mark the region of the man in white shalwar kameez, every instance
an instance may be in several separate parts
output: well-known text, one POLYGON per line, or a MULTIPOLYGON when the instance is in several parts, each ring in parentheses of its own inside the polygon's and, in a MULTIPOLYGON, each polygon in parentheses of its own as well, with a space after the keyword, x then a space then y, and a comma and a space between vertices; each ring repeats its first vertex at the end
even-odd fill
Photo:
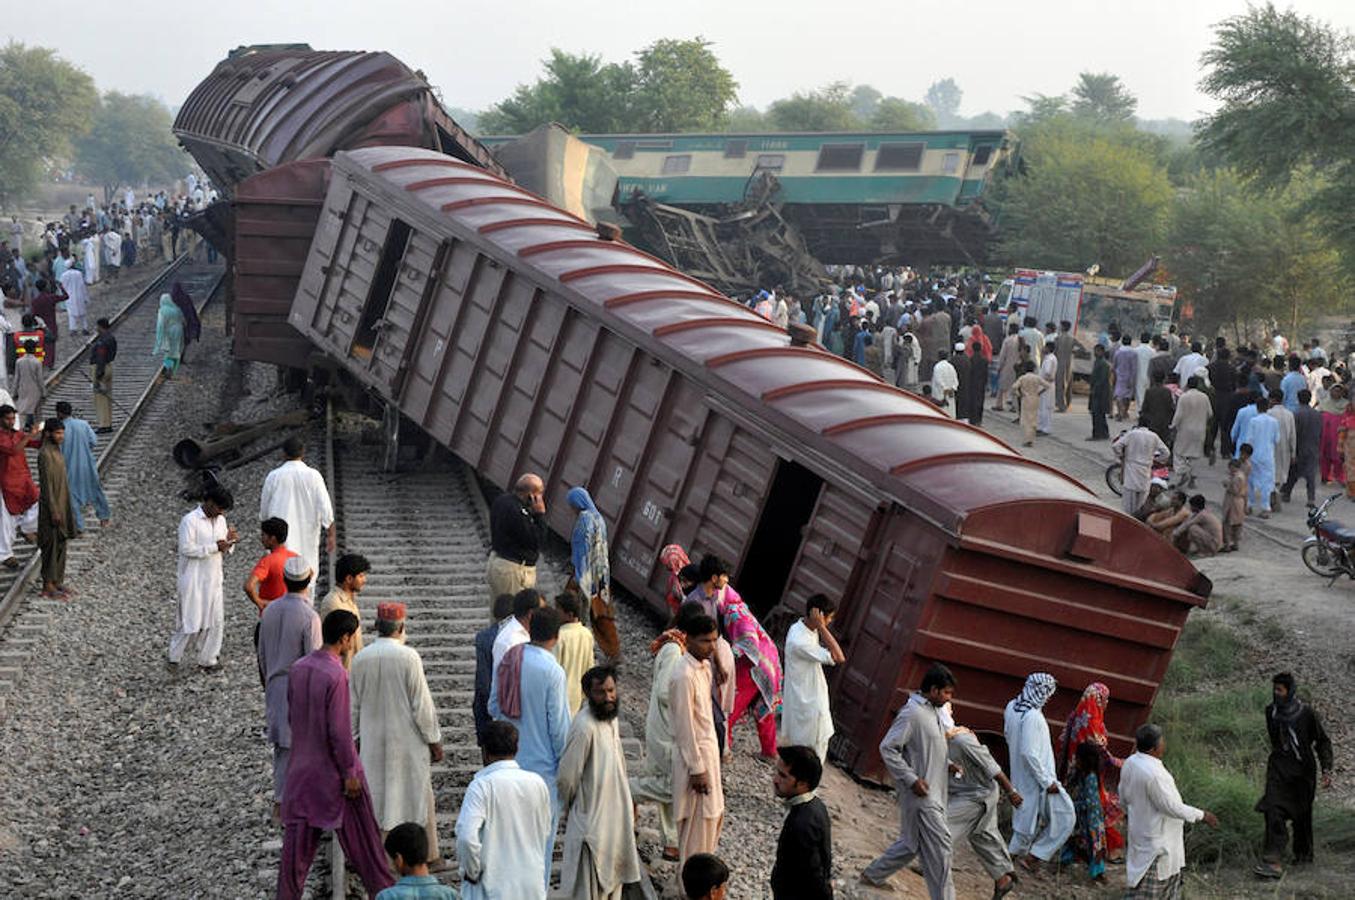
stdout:
POLYGON ((673 735, 670 706, 670 691, 673 675, 685 652, 685 636, 677 627, 664 632, 657 641, 659 645, 654 655, 650 697, 645 724, 645 768, 642 774, 631 779, 630 790, 635 802, 652 802, 658 806, 659 828, 665 859, 677 861, 678 832, 673 803, 673 735))
POLYGON ((1120 774, 1119 797, 1127 818, 1125 858, 1127 886, 1125 900, 1160 898, 1164 900, 1180 900, 1182 893, 1182 870, 1185 864, 1183 824, 1204 820, 1210 827, 1217 827, 1219 821, 1212 813, 1188 805, 1183 802, 1173 777, 1162 762, 1164 744, 1162 728, 1148 723, 1136 731, 1136 752, 1124 761, 1120 774))
MULTIPOLYGON (((69 268, 60 275, 60 283, 66 295, 66 309, 71 332, 88 329, 87 312, 89 301, 89 295, 84 276, 78 269, 69 268)), ((48 323, 54 325, 58 323, 48 323)))
POLYGON ((299 437, 291 437, 284 443, 283 450, 286 461, 268 474, 263 485, 260 502, 260 522, 275 516, 289 523, 288 536, 285 546, 302 557, 313 571, 319 571, 319 543, 321 530, 326 531, 327 551, 333 554, 335 547, 334 516, 331 499, 322 474, 303 461, 304 445, 299 437))
POLYGON ((1031 673, 1018 697, 1008 703, 1004 713, 1004 733, 1009 751, 1011 781, 1015 789, 1026 800, 1014 811, 1012 822, 1013 834, 1008 847, 1010 853, 1029 871, 1036 871, 1039 861, 1051 861, 1062 849, 1076 824, 1076 814, 1073 802, 1058 780, 1049 725, 1041 710, 1056 691, 1057 685, 1053 676, 1046 673, 1031 673))
POLYGON ((234 528, 228 527, 224 514, 233 505, 229 493, 219 487, 209 490, 199 506, 181 519, 178 531, 178 557, 177 572, 178 612, 176 629, 169 642, 168 660, 171 671, 176 671, 191 639, 197 636, 199 640, 198 665, 206 670, 217 671, 220 667, 218 658, 222 642, 224 618, 223 561, 224 554, 233 552, 238 537, 234 528))
POLYGON ((438 717, 418 652, 405 644, 406 609, 403 603, 385 602, 378 605, 376 627, 379 637, 353 656, 349 678, 351 718, 377 821, 384 833, 406 822, 422 823, 429 842, 429 860, 436 862, 441 856, 437 841, 435 799, 431 784, 430 764, 444 758, 438 717))
POLYGON ((541 874, 547 867, 546 844, 552 821, 550 796, 542 777, 520 768, 514 758, 517 752, 517 730, 510 722, 494 721, 487 726, 482 744, 483 768, 476 773, 466 790, 456 824, 456 857, 461 877, 461 900, 545 900, 547 893, 541 874))
POLYGON ((829 741, 834 732, 827 682, 823 667, 840 664, 846 658, 828 628, 836 608, 826 596, 819 594, 806 600, 806 615, 791 625, 785 640, 782 719, 777 734, 779 746, 806 746, 815 750, 821 762, 826 762, 829 741))
POLYGON ((1056 381, 1058 362, 1053 342, 1046 344, 1046 351, 1042 359, 1039 371, 1040 377, 1048 384, 1048 389, 1041 394, 1038 405, 1037 434, 1048 435, 1052 429, 1052 417, 1056 392, 1056 381))
POLYGON ((567 810, 560 887, 562 895, 577 900, 620 900, 627 884, 637 884, 642 878, 635 840, 632 800, 627 781, 624 753, 617 724, 618 702, 614 669, 603 666, 591 668, 581 679, 586 701, 572 720, 557 777, 558 793, 562 809, 567 810))
POLYGON ((95 237, 87 236, 80 242, 84 260, 84 271, 83 276, 86 284, 93 284, 99 280, 100 254, 100 243, 95 237))

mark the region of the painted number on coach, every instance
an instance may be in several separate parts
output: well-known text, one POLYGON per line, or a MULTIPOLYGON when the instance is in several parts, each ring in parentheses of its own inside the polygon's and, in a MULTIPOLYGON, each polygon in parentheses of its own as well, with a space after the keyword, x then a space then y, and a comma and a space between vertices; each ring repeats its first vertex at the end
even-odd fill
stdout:
POLYGON ((663 515, 662 508, 651 501, 647 500, 642 504, 641 516, 657 528, 661 526, 663 515))

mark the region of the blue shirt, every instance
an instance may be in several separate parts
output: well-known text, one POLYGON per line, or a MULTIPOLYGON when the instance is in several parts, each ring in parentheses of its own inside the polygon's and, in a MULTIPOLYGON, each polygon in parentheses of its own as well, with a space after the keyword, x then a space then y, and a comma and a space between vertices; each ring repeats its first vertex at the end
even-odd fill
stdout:
POLYGON ((490 714, 513 724, 519 731, 519 742, 516 760, 520 768, 538 774, 544 779, 554 799, 559 762, 563 754, 571 717, 568 704, 564 671, 551 652, 529 643, 524 649, 521 667, 520 689, 521 717, 516 719, 503 716, 499 708, 497 693, 490 698, 490 714))
POLYGON ((432 875, 414 876, 403 877, 392 886, 384 889, 377 894, 376 900, 459 900, 457 892, 453 888, 441 884, 432 875))
POLYGON ((1281 379, 1280 388, 1283 394, 1283 405, 1291 411, 1299 409, 1298 392, 1308 388, 1308 380, 1301 372, 1291 370, 1281 379))

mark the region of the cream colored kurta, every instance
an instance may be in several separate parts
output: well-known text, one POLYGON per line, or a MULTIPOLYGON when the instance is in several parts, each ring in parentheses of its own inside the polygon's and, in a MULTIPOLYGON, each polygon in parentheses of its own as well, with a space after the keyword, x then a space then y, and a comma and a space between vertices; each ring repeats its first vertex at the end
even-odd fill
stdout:
POLYGON ((828 689, 823 667, 833 665, 831 653, 821 645, 819 635, 807 627, 803 621, 795 621, 786 635, 782 718, 778 733, 779 746, 805 746, 814 748, 822 761, 826 756, 829 740, 834 732, 828 689))
POLYGON ((679 821, 694 817, 717 819, 724 815, 724 803, 718 745, 712 716, 710 666, 687 653, 683 655, 675 669, 670 687, 670 711, 673 735, 673 789, 675 818, 679 821), (710 791, 705 794, 696 793, 689 785, 691 776, 704 773, 709 777, 710 791))
POLYGON ((349 655, 341 658, 346 669, 351 667, 352 657, 362 650, 364 646, 362 627, 363 617, 354 594, 341 588, 334 588, 326 596, 320 605, 318 612, 321 623, 329 613, 341 609, 351 612, 359 618, 359 628, 354 634, 352 648, 349 655))
POLYGON ((561 807, 567 814, 561 873, 561 892, 572 898, 619 895, 621 886, 640 881, 640 865, 635 843, 632 800, 627 781, 624 754, 615 717, 605 722, 595 719, 591 707, 586 705, 573 717, 556 779, 561 807))
POLYGON ((288 536, 285 546, 304 558, 313 573, 318 573, 320 533, 334 522, 334 515, 330 496, 321 473, 301 460, 289 460, 267 474, 261 493, 260 508, 260 521, 275 516, 289 523, 288 536))
POLYGON ((216 542, 227 540, 228 528, 224 515, 209 520, 200 506, 182 517, 178 532, 177 584, 182 631, 189 634, 205 630, 215 621, 219 620, 214 611, 222 608, 224 600, 223 581, 223 556, 216 542))
POLYGON ((594 666, 594 637, 587 627, 576 621, 561 626, 557 643, 552 651, 565 673, 567 698, 571 715, 578 713, 584 698, 581 682, 582 675, 594 666))
POLYGON ((427 805, 430 785, 430 744, 441 740, 437 715, 418 653, 396 638, 380 637, 353 658, 349 680, 353 734, 358 742, 377 820, 384 831, 406 822, 424 823, 428 815, 427 805))
POLYGON ((1197 389, 1189 389, 1184 392, 1178 401, 1171 425, 1175 430, 1174 451, 1180 456, 1193 459, 1202 457, 1204 453, 1203 445, 1212 408, 1209 398, 1205 393, 1197 389))

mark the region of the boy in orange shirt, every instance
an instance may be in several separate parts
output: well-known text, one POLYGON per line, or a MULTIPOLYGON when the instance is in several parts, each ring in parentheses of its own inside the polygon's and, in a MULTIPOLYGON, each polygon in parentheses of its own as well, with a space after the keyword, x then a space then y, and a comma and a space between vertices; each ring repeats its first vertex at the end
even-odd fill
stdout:
POLYGON ((282 596, 286 591, 283 576, 286 560, 298 554, 284 547, 288 532, 288 523, 274 516, 261 522, 260 541, 266 552, 248 576, 243 587, 245 593, 258 609, 260 616, 269 602, 282 596))

